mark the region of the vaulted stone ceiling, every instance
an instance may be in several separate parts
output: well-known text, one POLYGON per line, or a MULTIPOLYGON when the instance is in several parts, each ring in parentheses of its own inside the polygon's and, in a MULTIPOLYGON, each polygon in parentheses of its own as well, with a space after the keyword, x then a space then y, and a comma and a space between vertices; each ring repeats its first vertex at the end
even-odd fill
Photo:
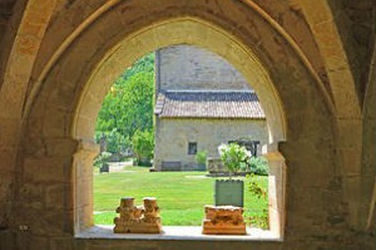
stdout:
MULTIPOLYGON (((322 57, 323 55, 319 47, 312 28, 312 20, 305 18, 308 13, 316 13, 314 1, 282 0, 284 1, 241 0, 244 4, 248 5, 263 14, 265 18, 285 35, 296 49, 302 54, 303 59, 315 73, 317 78, 328 91, 329 96, 332 95, 328 75, 328 67, 322 57), (311 2, 308 6, 305 2, 311 2)), ((355 82, 358 94, 359 102, 362 103, 366 81, 368 76, 369 68, 367 66, 370 60, 373 43, 374 25, 373 7, 375 3, 373 0, 347 1, 338 0, 334 1, 328 1, 335 18, 334 20, 339 30, 344 48, 349 56, 350 66, 354 74, 355 82)), ((101 0, 96 1, 60 0, 55 2, 54 12, 51 17, 51 21, 49 25, 50 32, 47 31, 45 39, 49 46, 41 46, 42 53, 47 55, 56 49, 59 44, 58 40, 61 39, 60 45, 65 38, 89 16, 97 9, 101 6, 108 5, 112 2, 116 4, 117 0, 108 2, 101 0), (62 23, 59 19, 69 20, 70 28, 66 27, 62 29, 62 23), (48 42, 50 34, 54 42, 55 46, 48 42), (60 31, 58 33, 54 32, 55 29, 60 31)), ((5 27, 13 13, 12 10, 17 0, 5 0, 0 3, 0 31, 1 37, 5 37, 5 27)), ((38 72, 44 63, 41 61, 35 65, 34 72, 38 72)), ((216 4, 216 1, 207 1, 207 5, 216 4)), ((252 25, 252 20, 249 18, 249 25, 252 25)), ((22 3, 18 4, 22 7, 22 3)), ((258 34, 256 30, 254 34, 258 34)))
MULTIPOLYGON (((372 104, 374 99, 373 87, 376 69, 372 61, 376 61, 375 46, 376 4, 374 0, 207 0, 160 0, 156 6, 155 1, 134 0, 58 0, 54 1, 40 0, 19 1, 1 0, 0 5, 0 154, 1 163, 0 200, 0 227, 7 228, 12 206, 12 193, 17 186, 15 180, 22 184, 13 174, 23 167, 23 154, 38 154, 36 145, 45 143, 42 134, 58 131, 52 125, 47 133, 44 125, 54 123, 59 129, 72 111, 69 105, 75 98, 68 95, 83 88, 65 76, 69 74, 80 75, 86 68, 81 66, 91 66, 88 62, 98 54, 102 48, 109 50, 111 45, 102 40, 104 35, 111 39, 125 30, 133 28, 141 23, 164 20, 174 17, 194 15, 217 22, 244 41, 254 41, 255 50, 263 52, 267 51, 266 45, 281 48, 271 56, 264 52, 265 61, 271 63, 269 71, 282 68, 286 75, 274 75, 282 93, 288 86, 292 98, 285 98, 285 106, 292 106, 294 111, 289 114, 294 122, 289 124, 293 141, 301 139, 295 132, 310 128, 311 124, 299 118, 307 114, 300 110, 311 108, 317 112, 312 124, 319 116, 326 121, 335 119, 334 132, 316 127, 305 136, 309 139, 299 146, 304 147, 317 137, 311 136, 318 132, 338 136, 335 142, 323 140, 321 146, 346 145, 327 149, 337 157, 332 165, 339 165, 325 172, 320 181, 332 173, 335 177, 328 187, 320 187, 324 198, 317 200, 335 200, 352 227, 364 231, 365 216, 372 222, 372 217, 368 216, 371 192, 375 174, 375 160, 372 155, 375 148, 373 140, 376 115, 368 107, 365 119, 363 103, 372 104), (42 92, 44 81, 53 69, 56 75, 50 82, 61 88, 56 92, 42 92), (64 58, 70 56, 75 63, 72 50, 77 53, 76 62, 88 53, 95 54, 80 64, 69 64, 64 58), (23 139, 25 134, 37 140, 36 144, 29 147, 27 153, 21 150, 30 142, 23 139), (40 121, 48 108, 60 105, 44 123, 40 121), (333 117, 323 117, 322 106, 321 102, 327 102, 333 117), (279 84, 292 75, 302 82, 279 84), (122 26, 117 24, 132 15, 138 18, 122 26), (62 109, 67 112, 61 120, 54 120, 62 109), (343 201, 338 198, 342 193, 342 181, 345 188, 343 201), (302 66, 294 60, 296 54, 305 70, 298 70, 302 66), (39 111, 31 120, 29 116, 33 109, 39 111), (58 75, 60 68, 65 68, 66 75, 58 75), (34 133, 27 134, 26 126, 32 127, 34 133), (236 15, 242 23, 230 21, 236 15), (369 154, 362 160, 362 149, 369 154), (315 103, 314 107, 307 107, 306 102, 315 103), (267 27, 269 33, 265 33, 260 27, 267 27), (100 42, 109 47, 98 46, 100 42), (96 45, 97 51, 91 51, 96 45), (308 99, 299 99, 306 95, 308 99)), ((300 198, 290 200, 289 210, 297 212, 300 205, 296 200, 308 202, 299 188, 289 186, 290 196, 300 198)), ((303 212, 300 217, 289 218, 289 230, 293 230, 300 226, 299 233, 304 233, 311 228, 299 220, 308 220, 303 212)), ((298 175, 310 182, 293 158, 289 161, 297 167, 290 170, 290 176, 298 175)), ((309 164, 321 157, 309 158, 312 152, 306 152, 309 164)), ((282 144, 286 154, 294 155, 296 151, 287 148, 282 144)), ((327 206, 317 213, 333 213, 327 206)), ((319 176, 320 163, 312 172, 319 176)), ((309 242, 316 236, 310 235, 309 242)), ((297 236, 291 235, 290 240, 297 236)))
POLYGON ((362 103, 364 97, 367 81, 369 77, 370 67, 370 63, 372 56, 375 39, 375 10, 376 2, 367 0, 352 1, 350 0, 336 0, 334 1, 329 1, 332 12, 335 13, 335 22, 338 27, 340 36, 347 54, 349 55, 349 63, 354 76, 354 80, 357 87, 359 99, 362 103))

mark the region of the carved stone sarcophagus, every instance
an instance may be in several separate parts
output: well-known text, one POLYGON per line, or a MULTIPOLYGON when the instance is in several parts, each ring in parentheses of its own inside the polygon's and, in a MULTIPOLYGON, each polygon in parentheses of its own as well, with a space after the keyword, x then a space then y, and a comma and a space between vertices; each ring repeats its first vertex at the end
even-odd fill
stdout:
POLYGON ((243 212, 243 208, 239 207, 229 206, 211 206, 207 205, 205 208, 205 218, 203 221, 203 234, 231 234, 242 235, 246 234, 246 224, 244 223, 243 212))

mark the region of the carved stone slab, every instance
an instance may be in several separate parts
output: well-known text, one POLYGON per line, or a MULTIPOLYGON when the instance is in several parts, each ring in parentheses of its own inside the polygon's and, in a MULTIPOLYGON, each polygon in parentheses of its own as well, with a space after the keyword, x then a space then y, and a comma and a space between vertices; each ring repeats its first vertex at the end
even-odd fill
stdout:
POLYGON ((246 234, 246 224, 244 223, 243 212, 243 208, 239 207, 229 206, 213 206, 205 205, 205 218, 203 221, 203 229, 202 234, 229 234, 242 235, 246 234))
POLYGON ((120 206, 115 210, 121 216, 114 218, 115 227, 114 228, 114 233, 148 233, 157 234, 161 232, 161 220, 159 214, 159 208, 156 199, 152 197, 146 197, 143 199, 144 205, 142 206, 134 206, 134 197, 126 197, 121 199, 120 206))

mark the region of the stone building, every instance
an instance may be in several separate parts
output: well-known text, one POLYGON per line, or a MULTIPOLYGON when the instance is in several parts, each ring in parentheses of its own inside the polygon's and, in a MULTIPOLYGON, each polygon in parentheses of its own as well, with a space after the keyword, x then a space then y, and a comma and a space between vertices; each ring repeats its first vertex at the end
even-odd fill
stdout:
POLYGON ((154 161, 154 169, 160 171, 197 170, 199 166, 195 158, 196 153, 200 151, 207 151, 208 157, 219 158, 218 147, 221 143, 226 143, 243 140, 248 140, 253 146, 255 155, 266 146, 268 139, 265 115, 258 100, 257 96, 242 75, 231 65, 219 56, 207 50, 195 46, 183 45, 177 45, 157 50, 156 55, 156 104, 155 113, 156 117, 154 161))
POLYGON ((371 250, 376 248, 376 67, 375 1, 309 0, 268 1, 260 0, 222 0, 218 1, 202 0, 126 0, 85 0, 2 0, 0 4, 0 250, 13 250, 176 249, 231 249, 288 250, 292 249, 371 250), (176 234, 127 236, 113 234, 110 229, 93 227, 92 161, 100 149, 92 140, 94 134, 96 117, 103 99, 115 79, 139 57, 156 49, 177 44, 189 44, 207 48, 224 58, 238 69, 257 93, 268 121, 268 144, 266 156, 270 164, 269 187, 269 218, 270 228, 265 235, 235 236, 204 236, 197 232, 177 228, 176 234))

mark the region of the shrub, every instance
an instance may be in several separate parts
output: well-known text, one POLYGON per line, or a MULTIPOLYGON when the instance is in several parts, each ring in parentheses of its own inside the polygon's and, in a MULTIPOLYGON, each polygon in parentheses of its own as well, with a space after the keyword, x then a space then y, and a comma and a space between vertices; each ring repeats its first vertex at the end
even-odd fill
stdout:
POLYGON ((153 156, 154 144, 154 136, 152 131, 148 131, 148 130, 143 131, 137 130, 133 136, 132 139, 133 149, 138 162, 140 163, 145 162, 150 162, 150 160, 153 156))
POLYGON ((231 177, 231 174, 235 174, 241 170, 245 171, 248 167, 248 159, 252 157, 250 152, 246 150, 246 148, 235 143, 230 143, 232 144, 221 144, 218 148, 221 159, 224 165, 229 171, 231 177))
POLYGON ((247 172, 253 173, 259 175, 264 175, 264 176, 268 175, 269 169, 267 160, 263 157, 250 157, 248 160, 247 168, 247 172))
POLYGON ((221 144, 218 148, 222 161, 225 167, 227 167, 230 173, 235 173, 242 171, 252 173, 259 175, 268 175, 268 164, 267 160, 263 157, 253 157, 251 153, 246 148, 235 143, 229 144, 221 144))
POLYGON ((207 151, 200 151, 196 154, 195 158, 198 164, 206 164, 206 161, 208 153, 207 151))
MULTIPOLYGON (((256 178, 258 177, 253 174, 251 174, 246 176, 248 191, 251 195, 255 196, 260 199, 261 198, 266 201, 268 197, 266 196, 268 195, 267 190, 262 187, 260 180, 260 178, 256 178)), ((264 229, 268 229, 269 227, 269 220, 268 209, 264 207, 261 214, 252 216, 249 216, 249 220, 252 226, 264 229)))
POLYGON ((94 160, 93 166, 94 164, 94 166, 99 168, 104 166, 104 165, 108 164, 108 162, 111 156, 111 153, 107 152, 103 151, 105 152, 101 152, 94 160))

